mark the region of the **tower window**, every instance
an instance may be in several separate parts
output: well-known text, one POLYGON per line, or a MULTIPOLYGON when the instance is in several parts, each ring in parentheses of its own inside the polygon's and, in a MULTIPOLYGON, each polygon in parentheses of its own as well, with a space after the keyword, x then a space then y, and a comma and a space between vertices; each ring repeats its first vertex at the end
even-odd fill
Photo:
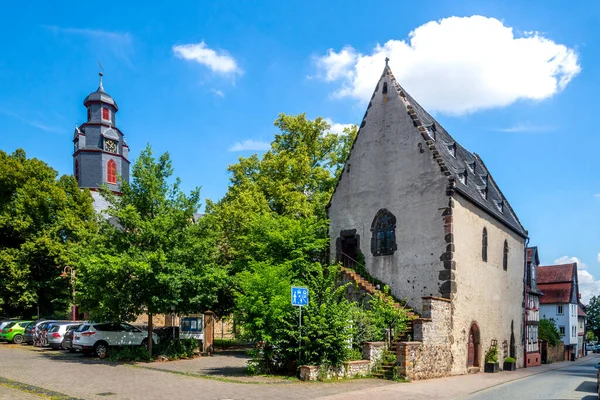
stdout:
POLYGON ((79 165, 78 160, 75 160, 74 170, 75 174, 75 178, 78 183, 79 183, 79 165))
POLYGON ((482 260, 485 262, 487 262, 487 258, 488 238, 487 230, 484 226, 482 234, 482 260))
POLYGON ((116 184, 117 182, 117 169, 115 161, 111 159, 111 160, 108 161, 107 166, 107 183, 112 184, 116 184))
POLYGON ((110 120, 110 113, 109 109, 106 108, 102 108, 102 119, 105 120, 110 120))
POLYGON ((388 86, 386 81, 385 83, 384 81, 382 93, 385 94, 387 94, 388 90, 388 86))
POLYGON ((371 246, 372 254, 376 256, 390 255, 394 253, 397 248, 395 234, 396 220, 395 216, 386 209, 382 209, 377 214, 372 224, 371 230, 372 232, 371 246))
POLYGON ((505 239, 504 243, 503 256, 503 268, 506 272, 507 271, 508 263, 508 257, 509 249, 507 241, 505 239))

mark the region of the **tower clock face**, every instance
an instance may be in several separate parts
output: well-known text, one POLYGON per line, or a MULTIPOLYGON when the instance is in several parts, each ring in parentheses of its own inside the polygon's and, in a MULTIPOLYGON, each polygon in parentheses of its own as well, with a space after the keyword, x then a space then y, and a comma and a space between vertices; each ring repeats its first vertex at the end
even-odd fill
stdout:
POLYGON ((113 153, 117 153, 117 147, 118 149, 117 142, 115 141, 106 139, 105 142, 104 150, 113 153))

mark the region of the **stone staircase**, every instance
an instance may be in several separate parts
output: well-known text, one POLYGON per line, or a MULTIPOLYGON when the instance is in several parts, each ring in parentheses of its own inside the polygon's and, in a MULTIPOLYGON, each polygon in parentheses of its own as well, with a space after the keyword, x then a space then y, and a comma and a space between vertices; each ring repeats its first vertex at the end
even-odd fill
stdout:
MULTIPOLYGON (((382 291, 355 271, 341 266, 340 270, 342 283, 350 282, 354 284, 355 288, 349 288, 349 294, 353 295, 355 299, 360 301, 367 294, 372 296, 383 295, 382 291)), ((414 320, 421 318, 415 311, 395 300, 394 307, 406 309, 409 319, 407 322, 407 328, 401 332, 397 332, 388 350, 387 351, 396 355, 397 346, 397 342, 414 340, 413 328, 414 320)), ((373 373, 373 376, 385 379, 392 379, 394 370, 395 362, 391 361, 383 361, 381 370, 373 373)))

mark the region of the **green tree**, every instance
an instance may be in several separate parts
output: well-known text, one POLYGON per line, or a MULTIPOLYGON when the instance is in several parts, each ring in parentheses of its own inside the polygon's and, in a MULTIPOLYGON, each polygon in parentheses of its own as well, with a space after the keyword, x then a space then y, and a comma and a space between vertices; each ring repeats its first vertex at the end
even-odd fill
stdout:
POLYGON ((538 338, 541 340, 547 341, 550 345, 554 346, 560 343, 561 339, 560 333, 553 319, 548 319, 542 318, 539 323, 538 338))
POLYGON ((600 337, 600 297, 596 296, 593 296, 590 301, 586 308, 587 320, 587 329, 593 332, 596 337, 600 337))
POLYGON ((65 175, 59 178, 56 171, 38 159, 28 159, 24 151, 19 149, 10 155, 0 150, 0 274, 2 281, 0 288, 0 312, 15 315, 31 316, 36 313, 36 303, 42 316, 66 311, 71 300, 70 281, 61 277, 62 267, 76 263, 78 257, 77 244, 87 241, 90 234, 96 227, 90 191, 80 191, 74 177, 65 175))
MULTIPOLYGON (((219 289, 227 280, 227 273, 215 265, 214 246, 210 245, 210 226, 194 225, 194 214, 199 206, 200 192, 197 188, 187 195, 180 190, 178 178, 170 182, 173 171, 168 153, 163 154, 157 160, 153 156, 151 148, 147 145, 133 166, 131 184, 121 182, 122 196, 117 196, 106 190, 101 191, 110 205, 97 236, 80 263, 79 296, 82 305, 96 317, 109 320, 131 320, 141 313, 147 312, 149 317, 148 331, 150 336, 152 329, 152 314, 168 313, 174 305, 177 312, 202 312, 216 302, 219 289)), ((151 352, 152 341, 147 342, 151 352)))

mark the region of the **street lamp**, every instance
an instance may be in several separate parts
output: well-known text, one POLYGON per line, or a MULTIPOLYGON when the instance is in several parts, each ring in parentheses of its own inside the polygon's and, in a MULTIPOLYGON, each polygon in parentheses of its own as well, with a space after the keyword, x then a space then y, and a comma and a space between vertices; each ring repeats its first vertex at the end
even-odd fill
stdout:
POLYGON ((69 266, 65 266, 63 269, 63 274, 62 272, 61 277, 66 278, 70 275, 70 281, 72 288, 72 319, 73 321, 77 320, 77 308, 75 304, 75 283, 76 279, 75 277, 76 271, 73 267, 69 266))

